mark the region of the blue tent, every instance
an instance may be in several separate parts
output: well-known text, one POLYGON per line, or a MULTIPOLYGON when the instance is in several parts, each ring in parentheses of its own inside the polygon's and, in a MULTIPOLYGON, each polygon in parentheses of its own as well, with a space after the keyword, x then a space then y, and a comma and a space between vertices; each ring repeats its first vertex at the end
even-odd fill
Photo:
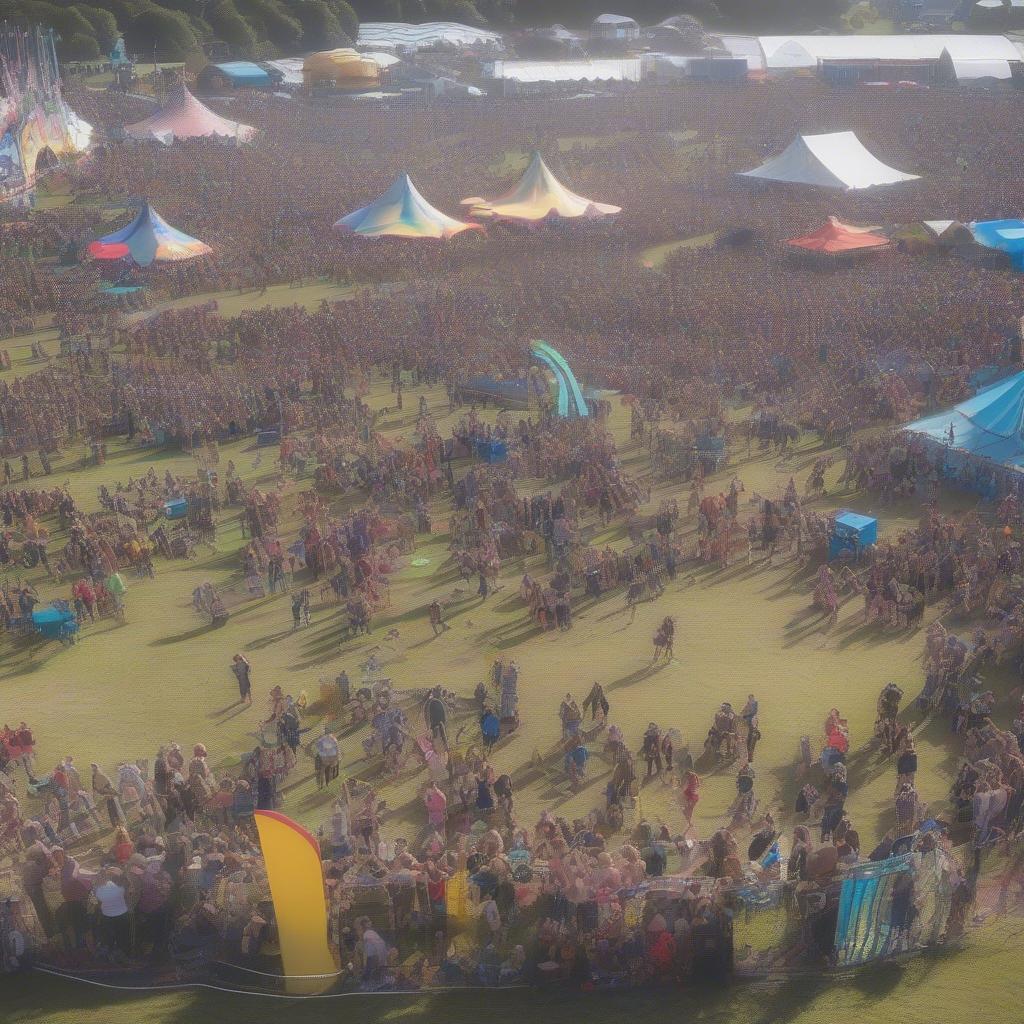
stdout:
POLYGON ((274 82, 266 70, 253 62, 245 61, 234 61, 215 64, 211 66, 235 88, 247 87, 252 88, 269 88, 274 82))
POLYGON ((953 450, 990 459, 1001 464, 1016 468, 1024 468, 1024 371, 993 384, 950 410, 909 423, 904 429, 948 446, 953 450), (952 424, 954 437, 950 445, 949 430, 952 424))
POLYGON ((1010 256, 1012 264, 1017 270, 1024 270, 1024 220, 1014 219, 973 222, 970 226, 975 241, 983 246, 1005 252, 1010 256))

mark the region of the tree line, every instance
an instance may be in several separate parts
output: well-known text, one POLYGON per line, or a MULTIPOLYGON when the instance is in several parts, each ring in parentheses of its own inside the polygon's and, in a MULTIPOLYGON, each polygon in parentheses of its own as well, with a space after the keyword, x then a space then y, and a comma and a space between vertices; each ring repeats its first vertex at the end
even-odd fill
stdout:
POLYGON ((676 14, 693 14, 708 26, 750 31, 792 31, 836 27, 850 0, 91 0, 87 3, 69 3, 65 0, 0 0, 0 18, 19 25, 41 24, 55 29, 60 60, 93 61, 108 56, 118 37, 123 35, 129 53, 142 60, 183 61, 214 44, 233 57, 263 59, 352 44, 361 21, 454 21, 503 29, 560 23, 580 28, 605 11, 630 15, 646 25, 676 14))

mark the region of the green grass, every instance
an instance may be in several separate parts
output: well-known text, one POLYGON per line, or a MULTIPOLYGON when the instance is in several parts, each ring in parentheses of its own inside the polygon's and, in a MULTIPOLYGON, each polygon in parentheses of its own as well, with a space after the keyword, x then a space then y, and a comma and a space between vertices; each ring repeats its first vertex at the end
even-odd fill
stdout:
POLYGON ((643 265, 655 269, 661 269, 667 258, 674 253, 683 249, 693 249, 706 247, 714 244, 717 237, 716 233, 706 234, 660 244, 645 249, 639 254, 639 258, 643 265))
POLYGON ((184 308, 215 300, 221 315, 226 318, 232 318, 247 310, 266 308, 282 308, 298 305, 313 311, 323 301, 333 302, 352 297, 358 289, 354 286, 338 284, 326 281, 318 281, 313 283, 297 286, 286 284, 269 286, 263 294, 250 290, 239 293, 235 291, 226 291, 196 295, 157 303, 150 309, 135 316, 145 316, 156 310, 184 308))
MULTIPOLYGON (((414 568, 407 556, 392 583, 392 606, 377 616, 371 636, 341 644, 339 613, 312 584, 313 624, 293 633, 287 596, 248 601, 239 574, 237 511, 222 515, 216 550, 201 549, 193 562, 158 560, 156 580, 129 579, 127 624, 88 626, 74 648, 0 640, 5 718, 32 722, 42 769, 69 753, 83 769, 94 759, 108 766, 120 757, 152 757, 161 742, 206 743, 218 768, 230 765, 251 745, 272 685, 318 697, 320 679, 345 669, 358 681, 360 665, 375 648, 399 691, 439 681, 468 696, 499 653, 514 657, 520 665, 522 729, 496 750, 494 764, 513 773, 539 752, 553 752, 559 733, 557 703, 567 688, 581 697, 600 679, 611 701, 611 718, 636 746, 648 720, 679 729, 696 754, 717 704, 760 697, 763 737, 757 753, 757 793, 788 831, 800 737, 819 743, 825 713, 835 704, 849 720, 855 749, 870 739, 876 694, 892 678, 913 695, 920 684, 923 631, 899 635, 861 626, 861 601, 847 602, 830 631, 811 608, 812 577, 782 558, 773 566, 742 563, 720 573, 688 566, 657 602, 643 604, 630 624, 621 592, 577 609, 572 633, 539 634, 528 625, 517 595, 522 571, 545 572, 542 562, 506 564, 498 591, 483 604, 450 572, 446 537, 439 533, 416 549, 430 564, 414 568), (223 629, 213 630, 190 609, 191 589, 208 579, 220 587, 233 614, 223 629), (677 617, 676 661, 656 671, 650 667, 651 637, 665 614, 677 617), (239 709, 229 658, 242 650, 253 664, 254 706, 239 709), (451 630, 434 639, 425 610, 434 596, 448 599, 451 630)), ((582 1003, 530 993, 360 1000, 358 1010, 373 1019, 432 1018, 456 1022, 533 1013, 555 1020, 580 1010, 598 1023, 656 1007, 685 1019, 817 1022, 840 1014, 871 1024, 897 1016, 906 1024, 927 1020, 939 1004, 948 1023, 978 1004, 971 987, 1017 968, 995 929, 983 930, 963 954, 873 972, 843 986, 789 985, 701 997, 641 994, 582 1003)), ((279 1001, 192 993, 157 993, 125 998, 103 991, 30 980, 4 983, 4 1021, 105 1024, 218 1019, 226 1022, 277 1019, 284 1009, 279 1001)), ((189 453, 137 449, 113 443, 106 466, 82 466, 83 449, 67 453, 54 468, 53 483, 65 480, 87 508, 96 508, 96 488, 146 471, 194 472, 189 453)), ((891 824, 894 766, 868 758, 852 771, 849 810, 867 850, 891 824)), ((576 795, 549 779, 526 780, 517 790, 517 817, 529 826, 546 807, 571 819, 601 803, 606 765, 595 757, 588 786, 576 795)), ((746 495, 778 493, 792 474, 800 487, 817 453, 805 445, 787 460, 745 451, 709 488, 724 488, 734 472, 746 483, 746 495)), ((918 734, 921 797, 941 806, 956 764, 946 724, 936 720, 918 734)), ((384 831, 412 837, 424 817, 417 797, 424 777, 410 766, 397 781, 381 785, 391 809, 384 831)), ((332 795, 316 792, 309 757, 300 757, 282 811, 315 828, 325 819, 332 795)), ((222 448, 221 473, 230 457, 249 480, 266 489, 279 486, 275 449, 255 450, 248 439, 222 448)), ((717 827, 734 793, 734 770, 708 774, 695 822, 702 836, 717 827)), ((641 792, 643 815, 681 827, 669 789, 656 780, 641 792)), ((612 427, 631 473, 647 472, 646 453, 628 445, 628 410, 615 400, 612 427)), ((412 434, 419 391, 408 390, 403 413, 386 412, 381 428, 392 439, 412 434)), ((911 504, 878 509, 884 536, 914 524, 919 510, 911 504)), ((296 497, 310 482, 285 479, 283 537, 296 536, 296 497)), ((365 776, 359 732, 343 738, 343 776, 365 776)), ((836 493, 823 506, 875 510, 869 497, 836 493)), ((424 391, 445 434, 452 425, 442 391, 424 391)), ((686 485, 655 485, 650 509, 672 495, 685 507, 686 485)), ((378 380, 368 399, 379 410, 393 404, 389 388, 378 380)), ((287 1009, 297 1019, 322 1019, 326 1003, 287 1009)), ((68 589, 31 574, 45 598, 66 595, 68 589)), ((448 521, 449 505, 439 498, 432 509, 439 530, 448 521)), ((624 545, 623 530, 614 527, 595 542, 624 545)), ((947 496, 945 507, 963 511, 971 502, 947 496)), ((1010 995, 986 990, 992 1008, 1010 995)), ((1004 693, 1013 683, 998 676, 989 680, 1004 693)), ((840 459, 827 478, 834 485, 840 459)))

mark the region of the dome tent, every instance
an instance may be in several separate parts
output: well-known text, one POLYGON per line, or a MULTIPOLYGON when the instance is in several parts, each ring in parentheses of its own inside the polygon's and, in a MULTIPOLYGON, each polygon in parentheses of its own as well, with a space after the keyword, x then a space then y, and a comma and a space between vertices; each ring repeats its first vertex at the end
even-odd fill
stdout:
POLYGON ((180 84, 169 93, 163 107, 153 116, 125 127, 127 135, 138 140, 156 140, 168 144, 176 139, 183 139, 208 137, 242 141, 248 141, 257 133, 255 128, 222 117, 207 107, 194 96, 184 84, 180 84))
POLYGON ((89 247, 91 253, 97 258, 117 258, 128 254, 138 266, 148 266, 155 262, 180 262, 212 253, 211 247, 199 240, 187 235, 168 224, 145 200, 132 222, 124 228, 103 237, 89 247), (127 254, 123 253, 121 246, 127 247, 127 254))
POLYGON ((388 190, 372 203, 342 218, 335 224, 336 228, 367 237, 392 236, 410 238, 448 238, 469 229, 480 230, 480 226, 455 220, 431 206, 418 191, 407 174, 402 172, 388 190))
POLYGON ((613 216, 621 212, 621 207, 595 202, 573 193, 560 183, 544 162, 539 152, 534 152, 530 164, 515 188, 501 197, 490 200, 475 197, 463 200, 461 205, 470 207, 470 215, 480 219, 499 219, 530 223, 548 219, 584 217, 590 219, 599 219, 613 216))

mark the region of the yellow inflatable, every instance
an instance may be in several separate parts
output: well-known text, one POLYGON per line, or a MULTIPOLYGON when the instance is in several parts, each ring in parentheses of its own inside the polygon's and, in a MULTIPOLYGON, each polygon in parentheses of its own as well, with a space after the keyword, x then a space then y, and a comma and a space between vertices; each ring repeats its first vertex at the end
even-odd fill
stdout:
POLYGON ((292 820, 277 812, 260 810, 254 814, 265 862, 278 928, 278 933, 288 992, 292 994, 316 994, 330 987, 337 974, 337 967, 328 944, 328 926, 319 846, 315 838, 292 820))

